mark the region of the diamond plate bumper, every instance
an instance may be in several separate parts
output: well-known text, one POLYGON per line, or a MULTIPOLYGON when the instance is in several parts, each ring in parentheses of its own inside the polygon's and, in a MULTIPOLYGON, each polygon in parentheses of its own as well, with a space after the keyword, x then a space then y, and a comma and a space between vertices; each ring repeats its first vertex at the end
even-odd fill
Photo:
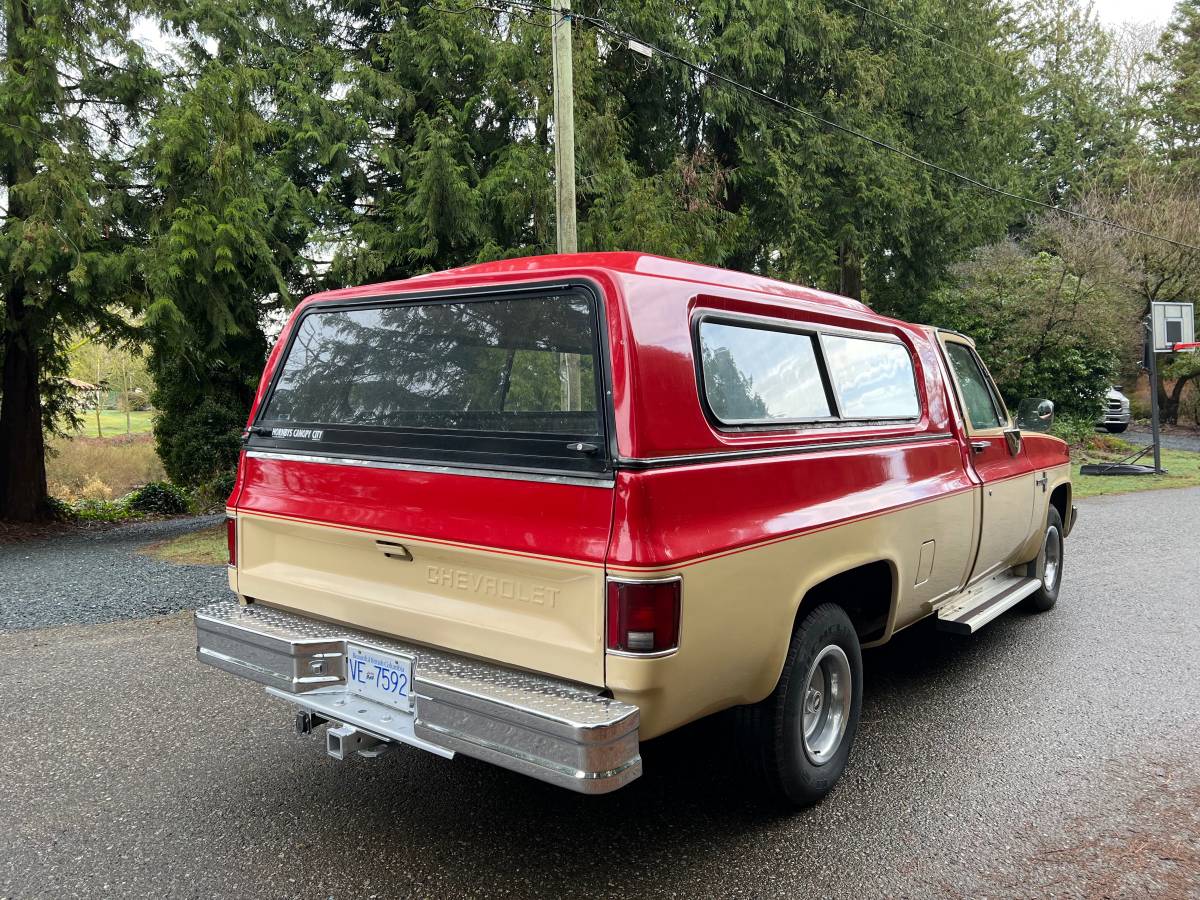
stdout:
POLYGON ((233 599, 214 603, 195 612, 199 661, 268 686, 269 693, 323 717, 340 721, 384 739, 405 743, 445 756, 461 753, 582 793, 604 793, 620 787, 642 774, 638 737, 639 708, 601 695, 599 689, 507 668, 254 604, 243 606, 233 599), (415 705, 411 715, 361 698, 346 690, 346 641, 412 658, 415 705))

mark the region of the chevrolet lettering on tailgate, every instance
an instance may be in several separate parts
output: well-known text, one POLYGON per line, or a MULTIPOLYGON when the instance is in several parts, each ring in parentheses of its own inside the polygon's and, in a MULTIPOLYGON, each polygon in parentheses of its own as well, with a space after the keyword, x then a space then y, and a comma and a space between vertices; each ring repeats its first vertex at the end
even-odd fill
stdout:
POLYGON ((447 567, 427 566, 427 579, 430 584, 447 587, 453 587, 458 590, 480 594, 499 599, 512 600, 554 607, 559 593, 557 589, 536 585, 528 584, 508 578, 447 567))

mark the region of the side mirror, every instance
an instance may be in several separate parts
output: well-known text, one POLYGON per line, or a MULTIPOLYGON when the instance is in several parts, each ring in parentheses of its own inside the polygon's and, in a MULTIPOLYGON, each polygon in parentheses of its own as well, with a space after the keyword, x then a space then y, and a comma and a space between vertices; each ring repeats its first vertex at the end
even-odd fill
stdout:
POLYGON ((1016 424, 1021 430, 1025 431, 1045 433, 1049 431, 1053 423, 1054 411, 1054 403, 1047 399, 1024 399, 1019 404, 1016 417, 1016 424))

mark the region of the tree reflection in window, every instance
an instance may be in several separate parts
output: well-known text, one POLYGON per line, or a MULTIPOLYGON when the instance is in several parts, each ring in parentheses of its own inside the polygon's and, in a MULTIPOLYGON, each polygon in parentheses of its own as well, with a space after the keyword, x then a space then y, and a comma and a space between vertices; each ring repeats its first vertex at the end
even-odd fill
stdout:
POLYGON ((957 342, 947 341, 945 347, 953 368, 955 376, 967 407, 968 415, 972 428, 982 430, 1001 427, 1002 422, 984 375, 971 350, 966 346, 957 342))
POLYGON ((588 300, 569 296, 454 303, 407 303, 312 312, 302 318, 263 420, 333 425, 576 433, 600 433, 595 386, 594 332, 588 300))
POLYGON ((818 366, 812 335, 707 321, 700 325, 703 376, 707 400, 716 417, 726 423, 782 421, 824 418, 830 416, 830 408, 818 366))

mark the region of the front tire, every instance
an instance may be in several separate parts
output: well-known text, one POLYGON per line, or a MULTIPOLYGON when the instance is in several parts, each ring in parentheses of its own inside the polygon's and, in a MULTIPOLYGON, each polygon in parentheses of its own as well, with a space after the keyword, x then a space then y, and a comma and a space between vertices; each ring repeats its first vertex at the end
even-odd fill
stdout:
POLYGON ((1062 534, 1063 528, 1060 514, 1056 508, 1052 506, 1048 510, 1047 521, 1042 544, 1037 557, 1028 564, 1026 576, 1039 579, 1039 589, 1024 601, 1025 608, 1033 612, 1044 612, 1050 610, 1056 604, 1061 584, 1063 568, 1064 546, 1062 534))
POLYGON ((811 805, 829 793, 844 771, 859 723, 862 695, 862 670, 861 651, 856 631, 844 609, 832 604, 823 604, 806 613, 794 631, 779 682, 772 694, 761 702, 737 709, 738 744, 748 769, 757 784, 773 801, 796 807, 811 805))
POLYGON ((1129 426, 1127 424, 1106 424, 1105 427, 1108 432, 1113 434, 1117 434, 1125 432, 1129 426))

